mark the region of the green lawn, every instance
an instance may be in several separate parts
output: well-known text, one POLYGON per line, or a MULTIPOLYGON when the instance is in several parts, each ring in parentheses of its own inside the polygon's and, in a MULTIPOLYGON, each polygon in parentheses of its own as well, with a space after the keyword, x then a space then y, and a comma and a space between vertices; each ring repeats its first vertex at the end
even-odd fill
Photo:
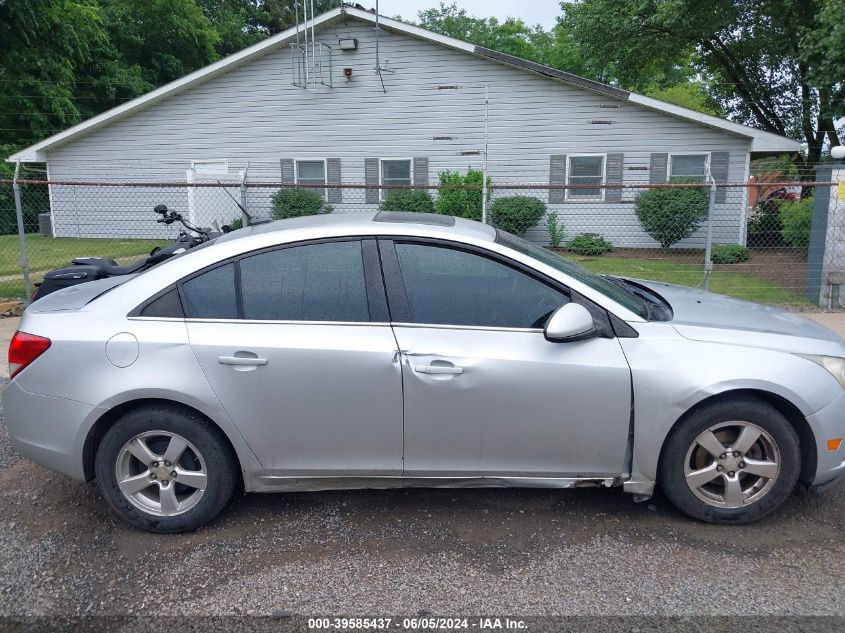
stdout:
MULTIPOLYGON (((699 286, 703 279, 703 266, 677 263, 670 261, 654 259, 626 258, 609 256, 595 257, 570 256, 569 258, 587 268, 598 273, 657 281, 688 286, 699 286)), ((710 287, 711 292, 729 295, 748 300, 767 304, 795 306, 811 306, 810 302, 800 294, 790 289, 781 288, 761 278, 730 270, 714 270, 711 276, 710 287)))
MULTIPOLYGON (((153 247, 165 245, 167 240, 99 239, 69 238, 51 238, 29 233, 26 237, 29 265, 33 279, 40 279, 44 272, 68 263, 75 257, 86 256, 99 256, 122 260, 129 260, 147 255, 153 247)), ((17 234, 0 236, 0 278, 20 275, 19 258, 19 247, 17 234)), ((19 279, 0 281, 0 296, 20 297, 24 295, 23 282, 19 279)))

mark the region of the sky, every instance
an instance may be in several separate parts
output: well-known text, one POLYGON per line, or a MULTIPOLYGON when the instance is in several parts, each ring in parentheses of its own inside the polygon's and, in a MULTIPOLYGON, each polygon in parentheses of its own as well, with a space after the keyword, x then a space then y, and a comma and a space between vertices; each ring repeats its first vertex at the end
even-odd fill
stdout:
MULTIPOLYGON (((518 17, 530 25, 540 24, 547 29, 555 25, 556 19, 560 14, 560 0, 523 0, 519 3, 512 0, 443 0, 447 4, 455 1, 459 7, 466 10, 468 14, 478 17, 489 17, 494 16, 502 20, 508 17, 518 17)), ((379 0, 379 10, 382 15, 391 16, 400 16, 406 20, 416 20, 418 11, 438 7, 441 0, 379 0)), ((358 1, 366 7, 375 6, 375 0, 358 1)))

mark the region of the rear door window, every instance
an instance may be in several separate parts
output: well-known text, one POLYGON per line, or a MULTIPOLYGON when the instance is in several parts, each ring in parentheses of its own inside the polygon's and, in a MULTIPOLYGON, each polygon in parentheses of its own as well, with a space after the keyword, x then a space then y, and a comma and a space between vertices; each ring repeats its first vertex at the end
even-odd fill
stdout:
POLYGON ((235 279, 235 264, 230 262, 202 273, 185 281, 181 285, 181 294, 186 315, 189 318, 222 319, 238 319, 238 314, 235 279))

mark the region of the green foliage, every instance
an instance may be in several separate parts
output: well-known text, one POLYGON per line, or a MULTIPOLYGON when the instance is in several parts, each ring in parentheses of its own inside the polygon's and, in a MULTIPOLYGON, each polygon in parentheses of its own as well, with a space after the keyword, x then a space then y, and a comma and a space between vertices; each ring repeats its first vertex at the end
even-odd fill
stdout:
POLYGON ((330 213, 334 210, 321 196, 310 189, 292 188, 285 188, 279 190, 271 199, 272 214, 275 219, 282 219, 330 213))
POLYGON ((642 228, 665 249, 693 234, 708 214, 709 199, 707 188, 682 188, 664 188, 646 189, 636 197, 635 211, 642 228))
POLYGON ((720 104, 707 92, 706 86, 697 82, 690 81, 673 85, 667 87, 651 86, 644 91, 646 95, 659 100, 707 114, 720 117, 724 116, 724 111, 720 104))
POLYGON ((836 144, 835 123, 845 112, 845 54, 842 46, 845 16, 844 0, 620 0, 587 0, 562 4, 564 15, 559 23, 571 31, 585 57, 604 61, 622 87, 642 91, 654 83, 663 87, 700 77, 709 95, 718 101, 732 119, 776 134, 787 135, 807 143, 807 161, 818 162, 826 139, 836 144))
POLYGON ((489 207, 490 218, 494 226, 504 231, 520 236, 524 235, 529 229, 536 225, 546 212, 546 205, 538 198, 527 196, 511 196, 494 199, 489 207))
POLYGON ((782 236, 784 241, 794 248, 798 248, 806 251, 809 247, 813 207, 813 198, 808 197, 796 202, 788 202, 781 205, 779 210, 782 222, 782 236))
POLYGON ((549 234, 549 247, 553 249, 559 249, 565 237, 565 233, 563 225, 559 220, 556 214, 552 213, 549 213, 546 218, 546 227, 549 234))
POLYGON ((590 233, 585 233, 574 238, 567 243, 567 249, 571 252, 584 256, 600 256, 608 252, 612 251, 613 247, 611 243, 599 235, 590 233))
POLYGON ((242 229, 244 225, 244 218, 240 216, 233 219, 229 224, 232 231, 242 229))
POLYGON ((744 262, 749 259, 749 251, 747 247, 737 244, 730 244, 726 245, 715 245, 712 250, 711 255, 712 262, 718 264, 734 264, 744 262))
POLYGON ((778 204, 762 204, 757 207, 747 223, 747 243, 753 247, 776 247, 783 245, 782 239, 783 225, 778 204))
POLYGON ((386 198, 380 205, 380 210, 385 211, 413 212, 428 213, 434 213, 435 209, 434 202, 431 196, 427 191, 421 190, 402 190, 398 189, 390 192, 386 198))
MULTIPOLYGON (((482 216, 482 194, 483 172, 470 168, 465 175, 459 172, 447 171, 440 172, 439 177, 440 189, 438 193, 438 198, 435 204, 436 212, 445 215, 450 215, 475 220, 480 220, 482 216), (468 189, 447 189, 451 187, 471 187, 468 189)), ((488 177, 488 188, 491 182, 488 177)))
MULTIPOLYGON (((294 0, 197 0, 198 4, 221 38, 218 47, 219 54, 223 56, 236 52, 268 36, 273 35, 295 24, 294 0)), ((318 15, 338 6, 338 0, 314 0, 314 13, 318 15)), ((299 20, 303 21, 302 4, 300 1, 299 20)))

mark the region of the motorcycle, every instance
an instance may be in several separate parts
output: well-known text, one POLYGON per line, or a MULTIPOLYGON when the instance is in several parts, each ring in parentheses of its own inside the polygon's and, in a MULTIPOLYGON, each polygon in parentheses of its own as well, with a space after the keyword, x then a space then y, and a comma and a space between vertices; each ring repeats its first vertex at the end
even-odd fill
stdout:
MULTIPOLYGON (((154 212, 161 216, 155 221, 168 226, 178 221, 186 230, 180 232, 174 242, 164 247, 155 247, 148 256, 128 265, 120 265, 112 259, 95 257, 80 257, 73 259, 69 265, 53 270, 45 274, 43 281, 37 284, 31 300, 35 301, 60 289, 100 279, 134 274, 147 269, 167 259, 233 230, 227 225, 222 227, 222 232, 214 231, 210 228, 198 227, 189 224, 180 213, 169 209, 166 205, 161 204, 154 207, 154 212)), ((246 214, 247 225, 253 224, 252 217, 246 214)))

